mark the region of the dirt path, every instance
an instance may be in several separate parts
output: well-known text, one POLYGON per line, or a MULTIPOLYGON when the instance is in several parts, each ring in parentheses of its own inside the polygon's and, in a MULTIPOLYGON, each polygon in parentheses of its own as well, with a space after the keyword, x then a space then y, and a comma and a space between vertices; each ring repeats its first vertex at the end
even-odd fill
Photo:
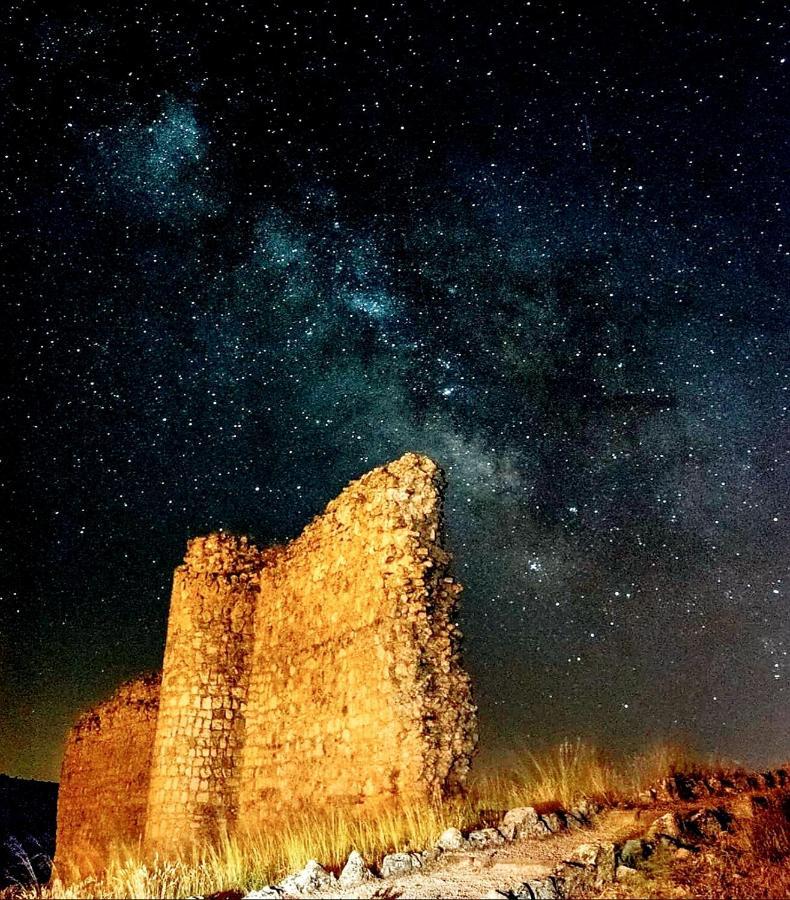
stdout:
POLYGON ((621 841, 643 823, 634 810, 610 810, 597 817, 594 828, 561 832, 543 839, 525 840, 486 850, 446 852, 437 860, 412 874, 368 883, 352 889, 320 893, 322 898, 369 898, 383 895, 384 888, 391 890, 387 896, 431 900, 439 898, 480 898, 494 890, 506 891, 515 889, 528 880, 546 876, 582 843, 602 841, 621 841))

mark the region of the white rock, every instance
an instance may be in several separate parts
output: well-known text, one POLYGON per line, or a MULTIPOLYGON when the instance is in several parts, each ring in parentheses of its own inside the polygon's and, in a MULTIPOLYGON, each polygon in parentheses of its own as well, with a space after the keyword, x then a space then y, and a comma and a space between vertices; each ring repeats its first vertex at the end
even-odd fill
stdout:
POLYGON ((460 830, 452 827, 447 829, 441 834, 435 845, 443 850, 454 851, 463 849, 465 845, 465 840, 460 830))
POLYGON ((421 867, 422 863, 418 854, 412 853, 393 853, 384 857, 381 867, 381 873, 383 877, 391 877, 410 873, 413 869, 421 867))
POLYGON ((335 887, 337 883, 335 876, 328 872, 315 860, 309 860, 303 870, 293 875, 289 876, 277 885, 283 892, 297 894, 310 894, 321 890, 335 887))
POLYGON ((347 861, 338 879, 339 886, 343 888, 349 888, 374 879, 375 877, 366 864, 364 858, 355 850, 350 853, 347 861))
POLYGON ((622 864, 617 866, 616 873, 616 880, 619 882, 626 881, 638 875, 638 871, 634 868, 622 864))
POLYGON ((468 841, 471 848, 482 848, 504 844, 506 840, 501 833, 495 829, 491 828, 487 828, 476 831, 470 832, 468 836, 468 841))
POLYGON ((613 881, 615 876, 615 848, 613 842, 600 842, 583 844, 579 845, 568 860, 573 865, 582 866, 596 870, 597 880, 606 883, 613 881))
POLYGON ((567 861, 573 864, 594 867, 597 865, 600 850, 599 845, 591 843, 586 843, 577 846, 567 861))
POLYGON ((547 833, 546 827, 541 821, 535 809, 531 807, 522 807, 509 810, 505 815, 499 828, 500 833, 508 840, 530 837, 540 836, 547 833))
POLYGON ((549 832, 554 833, 561 831, 564 827, 563 822, 559 815, 555 813, 547 813, 540 817, 549 832))
POLYGON ((245 895, 244 900, 279 900, 284 897, 285 892, 280 888, 274 885, 270 885, 260 889, 254 890, 245 895))
POLYGON ((555 879, 551 878, 535 879, 523 883, 516 893, 516 898, 529 898, 529 900, 559 900, 563 895, 555 879))
POLYGON ((652 822, 647 831, 647 837, 650 838, 662 835, 678 839, 681 835, 681 831, 677 817, 674 813, 667 813, 652 822))

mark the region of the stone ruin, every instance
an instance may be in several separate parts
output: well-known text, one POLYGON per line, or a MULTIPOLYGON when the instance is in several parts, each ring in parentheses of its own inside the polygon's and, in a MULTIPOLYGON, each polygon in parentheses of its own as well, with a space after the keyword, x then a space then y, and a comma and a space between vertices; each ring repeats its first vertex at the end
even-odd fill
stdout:
POLYGON ((374 809, 385 803, 453 796, 462 790, 476 744, 476 727, 469 680, 459 661, 459 630, 453 619, 460 585, 446 573, 450 558, 441 543, 443 476, 437 465, 425 456, 409 453, 353 482, 290 544, 261 550, 246 540, 221 533, 193 539, 175 573, 162 675, 142 677, 121 687, 114 696, 81 717, 68 736, 60 783, 56 859, 60 873, 101 869, 113 844, 138 846, 147 852, 172 853, 187 845, 214 840, 222 834, 255 829, 295 809, 333 805, 374 809))

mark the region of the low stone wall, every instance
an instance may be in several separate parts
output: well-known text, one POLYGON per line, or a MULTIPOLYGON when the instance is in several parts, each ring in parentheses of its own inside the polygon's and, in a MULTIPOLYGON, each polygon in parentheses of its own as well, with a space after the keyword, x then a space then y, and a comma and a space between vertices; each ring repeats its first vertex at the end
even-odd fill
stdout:
POLYGON ((104 867, 111 844, 140 845, 144 832, 154 738, 159 700, 160 676, 153 673, 122 685, 112 697, 81 717, 69 733, 59 785, 55 868, 62 879, 77 869, 86 872, 104 867))

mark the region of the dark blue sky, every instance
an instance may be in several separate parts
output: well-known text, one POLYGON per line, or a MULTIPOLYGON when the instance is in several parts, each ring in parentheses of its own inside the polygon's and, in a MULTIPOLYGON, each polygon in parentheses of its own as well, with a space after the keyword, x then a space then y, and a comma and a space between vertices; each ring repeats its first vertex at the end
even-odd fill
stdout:
POLYGON ((151 3, 105 13, 42 3, 15 3, 2 30, 4 268, 2 274, 11 380, 3 394, 2 599, 0 606, 0 771, 57 778, 63 734, 78 711, 111 691, 123 679, 161 664, 171 574, 190 536, 220 527, 252 534, 261 544, 290 538, 353 477, 410 449, 431 454, 449 474, 448 538, 465 591, 461 619, 480 709, 483 758, 579 735, 621 752, 668 738, 757 763, 788 754, 787 463, 786 22, 780 4, 621 3, 602 14, 590 5, 407 3, 244 6, 219 2, 161 10, 151 3))

